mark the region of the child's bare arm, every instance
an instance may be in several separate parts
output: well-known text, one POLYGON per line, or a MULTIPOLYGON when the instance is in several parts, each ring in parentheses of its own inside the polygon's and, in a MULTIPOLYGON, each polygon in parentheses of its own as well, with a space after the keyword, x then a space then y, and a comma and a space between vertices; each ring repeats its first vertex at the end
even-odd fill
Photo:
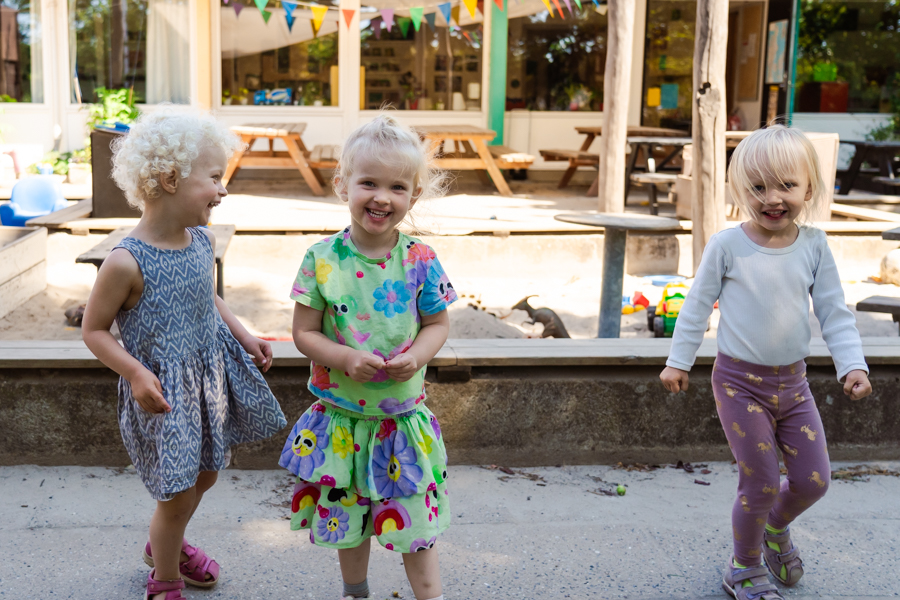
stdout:
POLYGON ((82 326, 83 340, 93 354, 107 366, 130 382, 135 399, 144 410, 155 413, 167 412, 171 410, 162 393, 162 387, 155 375, 148 370, 122 347, 109 331, 117 313, 124 306, 133 306, 139 300, 143 286, 140 270, 132 255, 125 250, 113 250, 101 266, 85 310, 82 326))
POLYGON ((431 361, 447 340, 449 332, 449 312, 445 309, 437 313, 430 315, 422 315, 422 326, 413 344, 408 351, 388 361, 385 366, 385 370, 392 379, 402 382, 411 379, 420 368, 431 361))
POLYGON ((296 347, 306 356, 321 365, 346 372, 354 380, 360 382, 369 382, 377 370, 385 368, 384 361, 374 354, 350 348, 332 341, 322 333, 322 320, 323 312, 296 302, 294 311, 292 333, 296 347))

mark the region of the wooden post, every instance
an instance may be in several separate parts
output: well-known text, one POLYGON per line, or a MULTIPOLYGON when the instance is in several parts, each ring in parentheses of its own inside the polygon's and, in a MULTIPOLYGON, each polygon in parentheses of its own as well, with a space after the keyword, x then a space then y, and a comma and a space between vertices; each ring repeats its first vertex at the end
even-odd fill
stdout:
POLYGON ((694 67, 693 71, 694 99, 692 114, 693 163, 692 174, 693 189, 692 202, 693 269, 696 274, 705 247, 712 235, 725 227, 725 139, 726 121, 725 74, 728 27, 728 0, 698 0, 695 37, 694 67))
POLYGON ((609 0, 607 53, 604 78, 603 119, 598 180, 599 212, 624 212, 625 172, 625 149, 626 143, 635 13, 635 0, 609 0))

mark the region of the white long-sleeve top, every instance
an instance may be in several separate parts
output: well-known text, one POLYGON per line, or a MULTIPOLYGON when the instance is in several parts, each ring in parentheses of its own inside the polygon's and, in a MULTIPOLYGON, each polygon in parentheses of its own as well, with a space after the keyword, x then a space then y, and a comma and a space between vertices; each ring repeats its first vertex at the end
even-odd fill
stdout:
POLYGON ((715 302, 719 300, 720 317, 717 334, 717 349, 725 355, 755 364, 776 366, 791 364, 808 356, 811 333, 808 314, 810 297, 827 346, 833 358, 840 381, 852 370, 868 370, 854 316, 846 305, 836 265, 823 231, 812 227, 801 227, 796 242, 785 248, 766 248, 753 243, 740 225, 713 235, 705 249, 697 274, 677 319, 667 366, 689 371, 693 364, 715 302))

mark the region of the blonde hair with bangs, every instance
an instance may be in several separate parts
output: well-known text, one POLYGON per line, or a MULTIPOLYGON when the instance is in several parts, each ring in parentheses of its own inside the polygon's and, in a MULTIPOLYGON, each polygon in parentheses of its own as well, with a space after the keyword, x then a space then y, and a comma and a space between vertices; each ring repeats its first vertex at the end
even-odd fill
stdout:
POLYGON ((810 215, 817 214, 820 206, 826 199, 826 192, 817 154, 811 142, 799 129, 786 127, 782 125, 772 125, 767 128, 756 130, 741 142, 734 151, 728 170, 728 186, 733 201, 741 208, 745 215, 752 213, 748 200, 751 196, 763 202, 763 194, 755 189, 756 185, 763 184, 768 187, 775 185, 782 186, 787 182, 794 180, 802 172, 807 173, 810 198, 804 205, 798 221, 804 224, 810 223, 810 215))
POLYGON ((334 189, 339 196, 344 197, 357 160, 362 157, 374 161, 386 169, 399 173, 399 177, 412 179, 413 199, 434 198, 444 195, 446 187, 446 176, 444 172, 433 166, 424 143, 414 131, 402 125, 393 117, 383 112, 372 121, 359 127, 350 134, 341 150, 338 167, 334 172, 333 183, 334 189))

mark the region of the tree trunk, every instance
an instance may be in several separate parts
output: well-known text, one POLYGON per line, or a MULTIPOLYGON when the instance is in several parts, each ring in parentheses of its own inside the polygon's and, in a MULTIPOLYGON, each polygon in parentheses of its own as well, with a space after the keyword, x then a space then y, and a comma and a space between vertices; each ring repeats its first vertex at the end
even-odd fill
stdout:
POLYGON ((699 266, 703 251, 710 238, 725 226, 725 140, 726 120, 725 75, 728 28, 728 0, 698 0, 696 25, 693 79, 694 87, 694 101, 692 111, 693 165, 692 224, 694 273, 699 266))
POLYGON ((625 172, 625 155, 633 38, 635 14, 635 0, 609 0, 607 52, 604 78, 603 117, 598 183, 599 211, 604 212, 624 212, 625 172))

